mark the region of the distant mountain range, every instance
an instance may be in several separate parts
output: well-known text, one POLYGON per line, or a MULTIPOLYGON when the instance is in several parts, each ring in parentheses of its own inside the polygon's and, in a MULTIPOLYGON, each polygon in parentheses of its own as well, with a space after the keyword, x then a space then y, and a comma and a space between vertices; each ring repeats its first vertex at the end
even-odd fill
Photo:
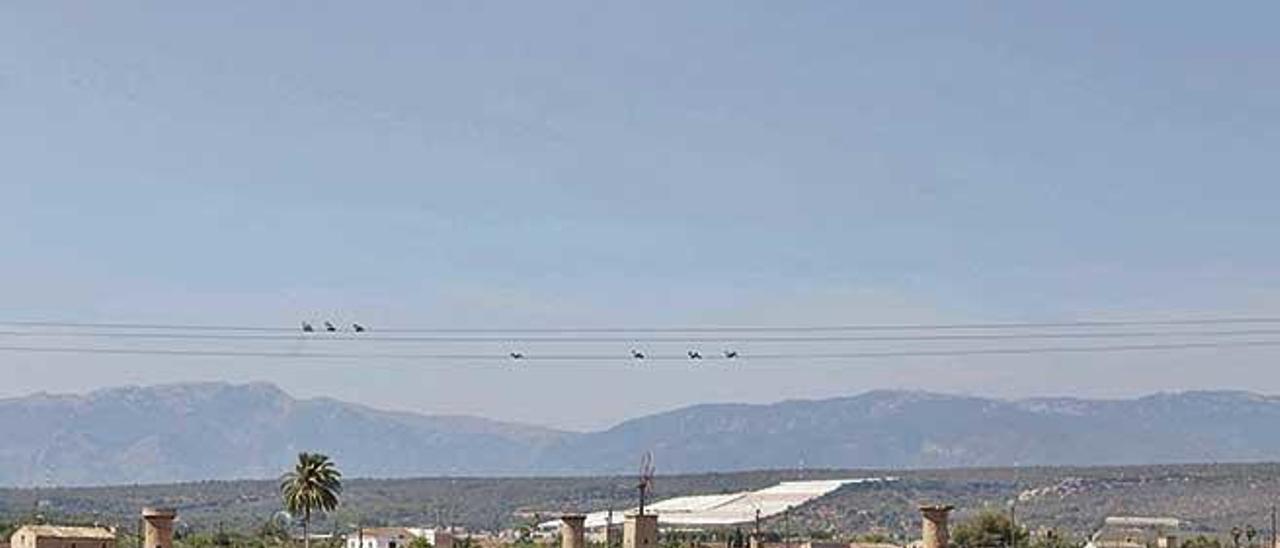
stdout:
POLYGON ((206 383, 108 389, 84 395, 37 395, 0 401, 0 485, 17 486, 146 483, 214 479, 276 477, 299 450, 317 450, 331 455, 348 476, 387 477, 447 475, 490 476, 630 473, 640 452, 654 450, 663 474, 778 468, 903 468, 1026 465, 1091 465, 1280 460, 1280 398, 1241 392, 1193 392, 1154 395, 1130 400, 1032 399, 1011 401, 907 391, 877 391, 844 398, 759 405, 729 404, 700 405, 630 420, 601 432, 575 433, 464 416, 432 416, 385 411, 329 399, 295 399, 273 385, 206 383))

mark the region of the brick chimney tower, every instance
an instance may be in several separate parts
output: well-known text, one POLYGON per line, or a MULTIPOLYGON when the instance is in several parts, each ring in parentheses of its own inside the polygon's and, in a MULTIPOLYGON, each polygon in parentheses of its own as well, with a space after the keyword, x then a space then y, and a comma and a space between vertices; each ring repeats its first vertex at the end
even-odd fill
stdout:
POLYGON ((922 514, 922 540, 923 548, 949 548, 949 540, 948 517, 954 507, 949 505, 927 505, 919 507, 922 514))
POLYGON ((169 508, 159 508, 147 507, 142 509, 142 517, 145 523, 143 548, 173 548, 173 522, 176 517, 176 510, 169 508))
POLYGON ((658 516, 652 513, 640 514, 632 513, 625 516, 623 536, 623 548, 658 548, 658 516))
POLYGON ((570 514, 561 517, 561 526, 562 548, 586 548, 585 537, 585 516, 580 514, 570 514))

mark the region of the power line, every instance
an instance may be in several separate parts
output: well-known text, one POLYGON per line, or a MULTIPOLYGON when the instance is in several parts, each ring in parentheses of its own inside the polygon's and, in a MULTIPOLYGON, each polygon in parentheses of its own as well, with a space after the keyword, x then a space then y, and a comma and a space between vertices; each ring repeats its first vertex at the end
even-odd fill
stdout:
MULTIPOLYGON (((1162 326, 1280 324, 1280 317, 1272 316, 1253 317, 1221 317, 1109 320, 1084 320, 1029 322, 923 323, 888 324, 804 325, 787 325, 649 326, 613 326, 609 327, 569 326, 538 328, 516 328, 388 327, 375 329, 385 333, 491 334, 582 333, 708 333, 740 332, 744 333, 795 332, 890 331, 1038 329, 1055 328, 1096 328, 1162 326)), ((298 332, 296 327, 256 325, 100 322, 62 321, 31 321, 5 320, 0 325, 15 327, 108 330, 207 331, 234 332, 298 332)))
POLYGON ((1280 329, 1233 329, 1229 330, 1122 331, 1118 332, 1056 332, 956 334, 765 336, 751 334, 741 335, 728 334, 720 335, 607 337, 597 336, 529 336, 525 335, 501 336, 391 336, 314 333, 279 334, 139 332, 0 331, 0 337, 27 338, 85 338, 202 341, 312 341, 337 342, 418 343, 564 343, 568 344, 597 343, 728 343, 755 342, 778 343, 980 341, 1066 339, 1152 338, 1165 337, 1223 337, 1280 335, 1280 329))
MULTIPOLYGON (((1146 351, 1206 349, 1221 348, 1274 347, 1280 346, 1280 340, 1261 340, 1257 341, 1234 341, 1114 345, 1096 346, 1074 346, 995 348, 931 350, 881 351, 840 353, 819 353, 796 355, 805 359, 851 359, 874 358, 915 357, 944 357, 990 355, 1019 355, 1075 353, 1135 352, 1146 351)), ((793 356, 780 354, 744 354, 744 357, 755 359, 787 359, 793 356)))
POLYGON ((17 327, 42 328, 99 329, 105 330, 126 329, 201 331, 254 332, 292 332, 298 329, 275 326, 221 325, 199 324, 134 323, 104 322, 52 321, 19 321, 0 321, 0 325, 17 327))
POLYGON ((491 354, 406 354, 384 353, 341 353, 319 352, 259 351, 181 349, 112 348, 104 347, 29 346, 0 346, 0 351, 27 353, 60 353, 83 354, 181 356, 196 357, 248 357, 302 359, 402 359, 425 360, 455 360, 504 359, 503 356, 491 354))
MULTIPOLYGON (((948 357, 990 355, 1016 355, 1078 353, 1097 353, 1259 347, 1280 347, 1280 340, 1236 341, 1080 346, 1062 346, 921 350, 820 353, 782 353, 742 354, 737 358, 714 357, 707 358, 722 361, 753 360, 818 360, 923 357, 948 357)), ((439 360, 475 361, 480 360, 512 361, 510 355, 488 354, 439 354, 252 351, 183 349, 156 349, 50 346, 0 346, 0 351, 26 353, 50 353, 211 357, 252 357, 294 359, 347 359, 439 360)), ((643 360, 632 360, 621 354, 578 354, 546 355, 530 354, 513 361, 614 361, 623 360, 638 362, 655 361, 691 361, 685 355, 647 355, 643 360)))

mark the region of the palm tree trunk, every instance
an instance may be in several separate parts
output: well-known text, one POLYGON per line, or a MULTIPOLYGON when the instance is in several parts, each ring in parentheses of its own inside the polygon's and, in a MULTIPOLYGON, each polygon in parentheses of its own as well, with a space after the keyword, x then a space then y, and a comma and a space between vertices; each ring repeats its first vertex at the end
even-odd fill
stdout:
POLYGON ((304 512, 303 526, 304 548, 310 548, 309 525, 310 511, 308 510, 304 512))

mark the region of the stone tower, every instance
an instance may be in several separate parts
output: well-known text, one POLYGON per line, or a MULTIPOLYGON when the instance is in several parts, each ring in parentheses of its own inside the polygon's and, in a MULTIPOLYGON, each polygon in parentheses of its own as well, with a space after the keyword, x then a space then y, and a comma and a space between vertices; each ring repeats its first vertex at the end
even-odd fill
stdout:
POLYGON ((928 505, 920 507, 922 515, 922 540, 923 548, 948 548, 949 542, 948 515, 955 507, 947 505, 928 505))
POLYGON ((586 548, 585 537, 585 516, 578 514, 561 516, 561 526, 562 548, 586 548))
POLYGON ((149 507, 142 510, 142 517, 145 523, 144 536, 144 548, 173 548, 173 522, 176 517, 176 510, 168 508, 153 508, 149 507))
POLYGON ((658 548, 658 518, 656 514, 647 513, 642 515, 638 514, 628 514, 625 518, 623 536, 623 548, 658 548))

